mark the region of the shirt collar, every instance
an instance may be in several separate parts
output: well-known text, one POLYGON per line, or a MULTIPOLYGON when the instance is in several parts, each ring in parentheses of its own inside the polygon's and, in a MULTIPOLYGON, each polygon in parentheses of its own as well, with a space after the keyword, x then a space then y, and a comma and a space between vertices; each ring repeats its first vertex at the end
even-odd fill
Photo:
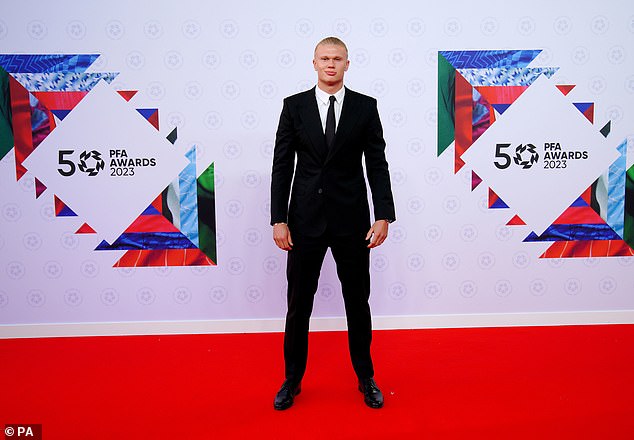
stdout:
MULTIPOLYGON (((329 98, 330 94, 320 89, 318 85, 315 88, 315 93, 318 100, 325 104, 329 104, 329 98)), ((343 87, 334 94, 337 103, 342 104, 345 94, 345 87, 343 87)))

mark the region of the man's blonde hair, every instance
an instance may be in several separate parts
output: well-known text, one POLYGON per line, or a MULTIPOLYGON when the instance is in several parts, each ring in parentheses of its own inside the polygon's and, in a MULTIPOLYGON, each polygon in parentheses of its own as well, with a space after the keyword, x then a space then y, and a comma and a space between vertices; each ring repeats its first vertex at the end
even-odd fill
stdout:
POLYGON ((319 46, 324 45, 332 45, 339 46, 344 48, 346 52, 346 58, 348 55, 348 50, 346 44, 340 39, 336 37, 332 36, 323 39, 316 45, 315 50, 316 51, 319 46))

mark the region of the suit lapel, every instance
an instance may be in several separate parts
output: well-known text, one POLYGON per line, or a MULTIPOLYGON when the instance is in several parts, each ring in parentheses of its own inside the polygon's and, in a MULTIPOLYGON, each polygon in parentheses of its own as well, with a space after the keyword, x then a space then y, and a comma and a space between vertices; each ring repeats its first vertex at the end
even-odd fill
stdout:
POLYGON ((326 147, 324 134, 315 95, 315 88, 313 88, 306 92, 302 105, 299 109, 300 115, 305 127, 307 134, 319 156, 323 158, 326 156, 326 147))
POLYGON ((333 147, 329 151, 326 160, 327 163, 345 144, 349 135, 356 124, 360 114, 358 107, 358 103, 356 93, 347 88, 346 91, 342 109, 333 147))

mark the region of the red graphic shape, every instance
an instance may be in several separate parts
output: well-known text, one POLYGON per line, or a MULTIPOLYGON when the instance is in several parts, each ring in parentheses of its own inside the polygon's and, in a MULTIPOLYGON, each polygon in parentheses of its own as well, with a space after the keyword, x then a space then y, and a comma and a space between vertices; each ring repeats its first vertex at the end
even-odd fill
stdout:
POLYGON ((619 256, 626 257, 634 256, 634 251, 624 240, 591 240, 587 241, 574 241, 554 242, 539 258, 578 258, 601 257, 615 257, 619 256))
POLYGON ((566 97, 570 92, 570 91, 576 87, 576 85, 556 85, 556 86, 566 97))
POLYGON ((118 92, 125 100, 129 102, 137 93, 139 91, 135 90, 127 91, 119 90, 118 92))
POLYGON ((16 180, 18 180, 28 171, 22 164, 25 159, 34 151, 33 140, 33 135, 31 123, 31 111, 29 95, 28 91, 12 77, 9 76, 11 103, 13 132, 14 140, 14 148, 16 168, 16 180))
POLYGON ((178 249, 156 250, 135 250, 127 251, 119 261, 117 261, 113 267, 152 267, 175 266, 215 266, 216 264, 206 255, 199 249, 178 249))
POLYGON ((591 186, 583 192, 580 197, 590 206, 591 205, 592 195, 592 188, 591 186))
POLYGON ((476 189, 482 182, 483 181, 472 169, 472 182, 471 189, 472 191, 476 189))
POLYGON ((63 201, 56 196, 54 196, 54 200, 55 212, 56 216, 57 216, 67 207, 63 201))
POLYGON ((457 173, 465 164, 461 157, 464 152, 473 144, 472 133, 472 106, 473 96, 472 87, 462 75, 456 72, 455 77, 455 168, 454 172, 457 173))
POLYGON ((509 226, 523 226, 527 224, 517 215, 516 215, 506 224, 509 226))
POLYGON ((573 104, 586 118, 589 122, 593 123, 594 115, 594 103, 573 103, 573 104))
POLYGON ((86 223, 85 223, 74 233, 79 234, 92 234, 96 233, 96 231, 86 223))
POLYGON ((163 202, 163 198, 162 194, 158 194, 160 195, 150 204, 157 210, 155 211, 162 212, 163 210, 162 204, 163 202))
POLYGON ((500 197, 489 187, 488 200, 488 207, 492 209, 493 208, 506 208, 508 207, 500 197))
POLYGON ((125 233, 133 233, 156 232, 176 232, 180 233, 181 231, 177 228, 162 215, 140 215, 125 231, 125 233))
POLYGON ((47 187, 40 181, 36 178, 35 179, 35 183, 36 199, 38 198, 46 191, 47 187))
POLYGON ((605 221, 590 207, 568 207, 552 224, 565 224, 569 225, 580 224, 605 224, 605 221))
POLYGON ((44 106, 51 110, 72 110, 88 93, 88 91, 70 91, 58 92, 44 91, 42 92, 32 92, 33 96, 37 98, 44 106))
POLYGON ((491 104, 512 104, 529 86, 479 86, 475 89, 491 104))
POLYGON ((159 125, 158 110, 156 110, 148 119, 147 117, 148 122, 150 122, 158 131, 159 129, 159 125))

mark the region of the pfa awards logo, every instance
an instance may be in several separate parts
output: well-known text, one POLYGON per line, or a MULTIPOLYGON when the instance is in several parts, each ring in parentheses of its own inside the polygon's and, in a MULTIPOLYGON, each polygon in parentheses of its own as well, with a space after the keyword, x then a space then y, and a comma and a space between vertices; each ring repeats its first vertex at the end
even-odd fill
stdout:
POLYGON ((438 76, 438 154, 446 154, 453 148, 455 173, 466 167, 472 173, 472 191, 484 182, 489 188, 488 208, 510 210, 509 225, 527 225, 533 231, 525 238, 524 242, 551 242, 550 247, 540 256, 546 258, 634 256, 634 214, 632 207, 634 169, 626 170, 626 153, 628 140, 610 139, 610 121, 601 121, 595 126, 593 103, 572 101, 568 96, 574 85, 556 83, 553 78, 558 67, 530 67, 540 50, 498 50, 494 51, 439 51, 438 76))
POLYGON ((514 160, 515 164, 520 166, 524 169, 528 169, 532 167, 539 159, 539 155, 536 151, 534 144, 527 144, 523 145, 521 144, 516 147, 514 160))
POLYGON ((68 167, 68 169, 58 168, 58 172, 65 177, 69 177, 73 175, 78 167, 80 171, 86 173, 90 176, 96 176, 100 171, 104 169, 105 163, 101 157, 101 153, 95 150, 89 151, 83 151, 79 156, 79 161, 76 165, 73 161, 69 160, 67 156, 73 154, 75 150, 59 150, 59 164, 68 167))
POLYGON ((111 84, 118 74, 113 72, 86 72, 99 55, 0 55, 0 103, 11 110, 0 114, 0 158, 13 151, 17 179, 34 179, 35 197, 47 195, 55 202, 56 217, 80 217, 84 223, 75 233, 82 234, 97 234, 102 240, 96 251, 125 251, 114 267, 215 265, 216 255, 214 192, 214 165, 210 163, 199 175, 195 147, 185 150, 179 146, 176 128, 165 136, 159 132, 158 109, 137 108, 132 104, 136 91, 116 90, 111 84))
MULTIPOLYGON (((516 165, 520 166, 524 169, 530 169, 539 159, 539 155, 536 150, 534 145, 529 143, 524 145, 522 143, 515 148, 515 155, 513 156, 513 160, 516 165)), ((494 165, 500 170, 508 168, 511 164, 511 157, 505 150, 512 145, 508 143, 496 144, 496 149, 494 165)))

